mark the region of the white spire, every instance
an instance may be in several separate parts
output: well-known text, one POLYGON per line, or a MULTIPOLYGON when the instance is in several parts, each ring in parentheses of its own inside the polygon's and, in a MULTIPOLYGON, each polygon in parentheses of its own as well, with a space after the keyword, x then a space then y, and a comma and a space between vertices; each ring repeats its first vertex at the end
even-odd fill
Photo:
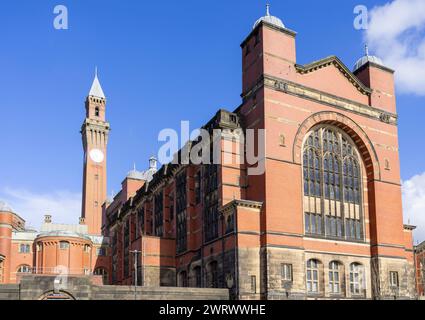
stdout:
POLYGON ((270 5, 268 2, 266 5, 266 16, 270 16, 270 5))
POLYGON ((365 55, 368 56, 369 56, 369 49, 368 44, 365 44, 365 55))
POLYGON ((89 94, 89 96, 92 96, 104 99, 106 98, 103 91, 98 78, 98 71, 96 66, 95 71, 95 77, 91 88, 89 94))

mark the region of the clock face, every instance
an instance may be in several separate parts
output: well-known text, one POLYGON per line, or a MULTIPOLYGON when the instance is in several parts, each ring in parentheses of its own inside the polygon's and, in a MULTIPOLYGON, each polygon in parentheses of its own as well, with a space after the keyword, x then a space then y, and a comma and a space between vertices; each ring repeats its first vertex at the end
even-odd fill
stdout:
POLYGON ((96 163, 102 163, 104 160, 104 155, 102 151, 98 149, 92 149, 89 154, 92 161, 94 161, 96 163))

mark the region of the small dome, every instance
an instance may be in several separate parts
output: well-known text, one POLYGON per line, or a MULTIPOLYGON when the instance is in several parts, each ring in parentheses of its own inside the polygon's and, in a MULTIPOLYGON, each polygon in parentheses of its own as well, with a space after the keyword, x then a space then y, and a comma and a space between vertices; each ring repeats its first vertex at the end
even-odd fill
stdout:
POLYGON ((134 165, 134 169, 127 174, 127 178, 133 179, 136 180, 142 180, 150 182, 152 180, 153 176, 157 171, 157 160, 154 156, 149 159, 149 169, 146 171, 137 171, 135 163, 134 165))
POLYGON ((379 58, 375 56, 369 54, 368 46, 366 44, 365 51, 365 55, 359 59, 356 63, 354 67, 354 71, 356 71, 362 67, 363 66, 370 62, 381 66, 385 66, 384 65, 383 61, 379 58))
POLYGON ((267 11, 265 16, 257 20, 254 25, 253 28, 254 29, 263 21, 281 28, 285 28, 285 26, 282 21, 282 20, 270 14, 270 6, 271 5, 267 4, 267 11))
POLYGON ((145 180, 145 174, 144 172, 140 172, 136 170, 134 170, 130 171, 127 175, 127 178, 138 180, 145 180))
POLYGON ((11 212, 13 213, 14 211, 6 202, 2 201, 0 201, 0 212, 11 212))

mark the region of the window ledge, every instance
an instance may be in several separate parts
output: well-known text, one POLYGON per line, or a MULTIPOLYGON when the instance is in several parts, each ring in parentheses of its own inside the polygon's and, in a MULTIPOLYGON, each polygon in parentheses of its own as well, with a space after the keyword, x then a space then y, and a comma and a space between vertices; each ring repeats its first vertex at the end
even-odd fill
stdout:
POLYGON ((306 234, 308 233, 304 234, 304 237, 308 238, 325 240, 334 241, 351 243, 368 244, 364 239, 360 240, 350 239, 333 237, 329 237, 321 235, 311 234, 306 234))

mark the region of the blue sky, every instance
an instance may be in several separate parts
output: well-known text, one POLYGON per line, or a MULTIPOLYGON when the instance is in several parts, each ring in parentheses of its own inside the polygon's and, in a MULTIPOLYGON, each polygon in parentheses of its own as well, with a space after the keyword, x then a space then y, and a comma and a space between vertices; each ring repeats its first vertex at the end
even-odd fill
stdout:
MULTIPOLYGON (((234 109, 240 104, 241 82, 241 54, 239 44, 249 33, 255 20, 265 14, 265 0, 143 1, 126 0, 52 1, 15 0, 0 2, 0 36, 2 47, 0 54, 0 151, 0 198, 15 202, 30 195, 43 197, 48 205, 47 211, 58 210, 56 214, 67 221, 76 221, 79 214, 78 196, 81 192, 83 156, 79 130, 84 118, 84 100, 89 91, 96 64, 99 69, 99 77, 108 100, 107 117, 112 127, 108 157, 108 191, 119 190, 121 180, 136 161, 138 169, 145 169, 149 156, 156 153, 160 145, 157 141, 158 132, 164 128, 178 128, 181 120, 189 120, 194 129, 208 121, 219 108, 234 109), (68 7, 69 13, 69 30, 55 30, 53 26, 53 8, 60 3, 68 7), (64 209, 54 201, 55 197, 73 198, 72 211, 64 209)), ((289 1, 272 0, 271 13, 281 18, 287 27, 298 32, 297 43, 298 63, 307 63, 329 55, 338 55, 350 68, 363 53, 363 33, 353 28, 353 8, 360 3, 356 0, 289 1)), ((402 175, 403 181, 425 172, 423 143, 417 140, 425 118, 424 97, 413 94, 400 94, 398 98, 402 175)), ((34 226, 43 213, 40 209, 11 202, 13 207, 32 212, 21 212, 34 226)), ((385 5, 387 1, 370 1, 361 1, 370 8, 385 5)))

